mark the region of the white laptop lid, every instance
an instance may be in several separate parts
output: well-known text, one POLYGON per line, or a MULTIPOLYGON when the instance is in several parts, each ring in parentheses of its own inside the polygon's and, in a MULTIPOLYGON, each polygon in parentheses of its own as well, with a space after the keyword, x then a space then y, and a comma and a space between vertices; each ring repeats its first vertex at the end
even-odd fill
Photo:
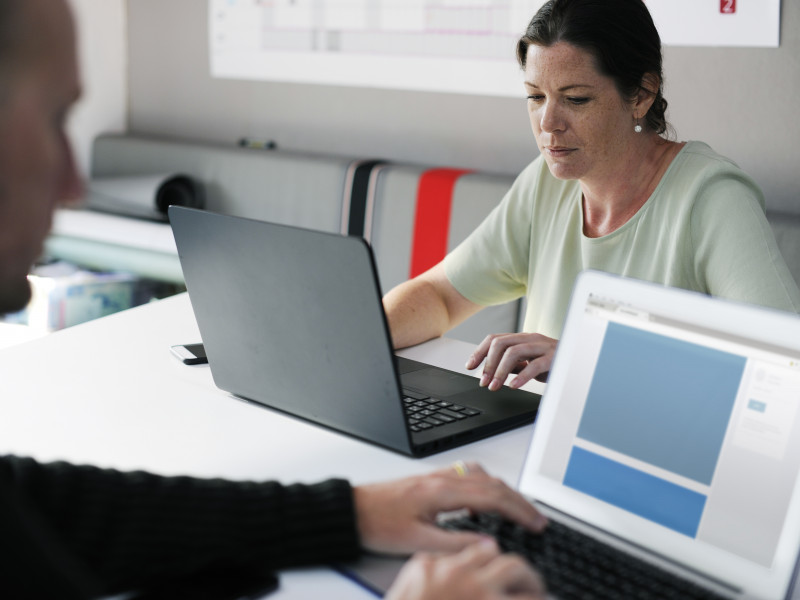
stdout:
POLYGON ((786 597, 800 546, 800 410, 800 316, 716 299, 704 295, 587 270, 577 280, 555 362, 541 407, 519 486, 521 492, 570 515, 742 591, 745 597, 772 599, 786 597))

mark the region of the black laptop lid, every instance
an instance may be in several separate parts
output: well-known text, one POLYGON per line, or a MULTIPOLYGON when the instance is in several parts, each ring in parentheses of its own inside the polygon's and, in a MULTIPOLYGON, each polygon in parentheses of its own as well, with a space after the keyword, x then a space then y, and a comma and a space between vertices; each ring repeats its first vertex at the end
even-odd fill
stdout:
POLYGON ((168 211, 187 287, 216 386, 231 393, 402 452, 410 451, 409 437, 403 418, 398 382, 372 254, 362 238, 350 237, 172 206, 168 211))

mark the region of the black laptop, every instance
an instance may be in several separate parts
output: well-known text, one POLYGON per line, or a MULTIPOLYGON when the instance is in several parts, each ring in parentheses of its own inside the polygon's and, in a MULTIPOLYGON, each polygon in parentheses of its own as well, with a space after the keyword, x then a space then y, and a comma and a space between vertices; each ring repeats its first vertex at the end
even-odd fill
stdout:
POLYGON ((172 206, 169 215, 187 287, 216 386, 236 396, 408 455, 426 456, 532 422, 539 406, 540 395, 504 387, 494 393, 478 386, 477 378, 394 356, 381 300, 382 296, 371 249, 363 239, 172 206))

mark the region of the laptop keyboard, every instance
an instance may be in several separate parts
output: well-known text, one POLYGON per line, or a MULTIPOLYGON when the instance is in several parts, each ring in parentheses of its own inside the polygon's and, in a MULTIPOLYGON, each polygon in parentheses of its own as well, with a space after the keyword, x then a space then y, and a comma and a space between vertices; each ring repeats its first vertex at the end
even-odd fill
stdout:
POLYGON ((424 394, 405 389, 403 389, 403 398, 405 413, 410 430, 414 432, 419 432, 452 423, 479 415, 482 411, 470 407, 432 398, 424 394))
POLYGON ((620 598, 631 599, 705 599, 724 600, 724 597, 709 591, 571 528, 551 520, 544 534, 535 534, 518 525, 493 514, 481 514, 447 521, 440 524, 446 529, 475 531, 487 534, 497 539, 502 550, 521 554, 543 574, 549 592, 561 600, 579 599, 583 600, 620 598))

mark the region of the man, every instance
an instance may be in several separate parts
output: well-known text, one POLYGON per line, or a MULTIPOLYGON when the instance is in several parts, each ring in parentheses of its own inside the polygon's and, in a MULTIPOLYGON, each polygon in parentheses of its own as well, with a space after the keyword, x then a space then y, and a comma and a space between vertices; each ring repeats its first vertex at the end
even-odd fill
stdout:
MULTIPOLYGON (((459 597, 489 598, 514 597, 541 598, 542 585, 534 573, 520 559, 500 554, 495 544, 474 534, 445 532, 434 525, 436 513, 460 508, 497 512, 539 531, 545 520, 520 496, 475 465, 387 483, 355 487, 336 479, 313 485, 284 486, 274 482, 236 482, 120 472, 63 463, 41 465, 31 459, 0 456, 0 590, 9 598, 83 598, 129 590, 139 590, 212 581, 239 582, 254 575, 266 583, 268 571, 285 567, 353 559, 364 548, 381 552, 406 553, 416 550, 461 552, 450 556, 420 555, 400 575, 392 597, 413 599, 459 597)), ((80 195, 81 184, 64 130, 66 115, 80 94, 72 19, 64 0, 3 0, 0 4, 0 313, 20 310, 31 297, 26 274, 42 250, 54 209, 60 202, 80 195)))

